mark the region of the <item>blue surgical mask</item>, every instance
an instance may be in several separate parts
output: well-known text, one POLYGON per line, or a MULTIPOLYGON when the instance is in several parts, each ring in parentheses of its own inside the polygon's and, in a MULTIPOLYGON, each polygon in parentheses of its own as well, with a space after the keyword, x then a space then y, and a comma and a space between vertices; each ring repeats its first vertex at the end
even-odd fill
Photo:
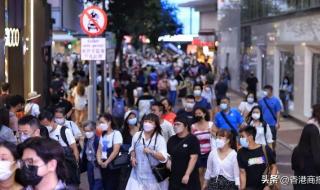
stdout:
POLYGON ((128 119, 127 123, 128 121, 128 125, 133 126, 137 124, 137 118, 131 118, 133 119, 128 119))
POLYGON ((220 105, 220 109, 224 111, 228 109, 228 104, 224 103, 221 103, 220 105))
POLYGON ((243 138, 240 138, 240 145, 245 148, 248 148, 249 147, 249 143, 245 137, 241 137, 243 138))

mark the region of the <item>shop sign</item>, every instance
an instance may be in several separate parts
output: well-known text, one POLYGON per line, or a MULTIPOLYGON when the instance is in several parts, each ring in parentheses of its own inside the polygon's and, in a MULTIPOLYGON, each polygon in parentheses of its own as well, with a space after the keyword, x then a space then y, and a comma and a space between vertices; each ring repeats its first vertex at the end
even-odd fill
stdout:
POLYGON ((5 46, 10 47, 17 47, 19 46, 20 38, 20 34, 19 29, 15 28, 5 28, 5 46))
POLYGON ((104 38, 81 38, 81 60, 96 61, 102 61, 106 59, 106 39, 104 38))
POLYGON ((192 45, 194 45, 202 47, 206 46, 210 47, 214 47, 214 42, 213 41, 211 42, 203 41, 198 38, 196 38, 192 41, 192 45))

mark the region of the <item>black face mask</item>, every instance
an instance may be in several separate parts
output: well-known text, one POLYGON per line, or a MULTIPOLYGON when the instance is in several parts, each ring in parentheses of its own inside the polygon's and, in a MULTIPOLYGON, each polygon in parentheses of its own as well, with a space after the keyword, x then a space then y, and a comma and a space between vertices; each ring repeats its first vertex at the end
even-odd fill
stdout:
POLYGON ((204 118, 201 116, 195 116, 195 118, 197 122, 202 120, 204 118))
POLYGON ((24 185, 26 185, 35 186, 39 184, 43 177, 42 176, 38 176, 37 171, 38 173, 38 166, 33 166, 31 165, 27 166, 24 164, 20 170, 19 174, 19 178, 22 180, 23 180, 24 185))

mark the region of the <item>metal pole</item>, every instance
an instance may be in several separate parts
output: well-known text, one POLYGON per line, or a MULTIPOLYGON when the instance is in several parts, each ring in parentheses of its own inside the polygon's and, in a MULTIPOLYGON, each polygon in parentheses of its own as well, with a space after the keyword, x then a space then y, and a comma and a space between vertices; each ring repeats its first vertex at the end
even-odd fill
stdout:
POLYGON ((104 95, 103 97, 104 103, 103 107, 104 105, 104 111, 108 111, 106 109, 108 106, 108 84, 107 86, 108 82, 107 77, 108 77, 107 72, 107 62, 106 60, 103 66, 103 91, 104 95))
POLYGON ((112 64, 113 66, 112 62, 107 63, 109 64, 109 88, 108 92, 109 90, 108 96, 109 94, 108 99, 109 97, 109 104, 108 102, 109 106, 110 113, 112 110, 112 64))
POLYGON ((89 66, 89 76, 90 84, 88 88, 89 91, 88 96, 88 119, 94 121, 96 120, 97 110, 97 93, 96 74, 97 76, 96 67, 96 62, 94 61, 90 61, 89 66))

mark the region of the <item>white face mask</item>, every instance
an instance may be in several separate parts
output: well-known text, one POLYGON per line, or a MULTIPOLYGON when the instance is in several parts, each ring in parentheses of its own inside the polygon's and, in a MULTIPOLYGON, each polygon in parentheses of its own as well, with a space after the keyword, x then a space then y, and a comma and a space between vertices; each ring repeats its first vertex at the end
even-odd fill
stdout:
POLYGON ((180 127, 174 127, 174 132, 177 134, 181 133, 182 131, 183 133, 184 127, 182 126, 178 126, 180 127))
POLYGON ((193 103, 186 103, 185 106, 185 108, 189 109, 193 109, 195 104, 193 103))
POLYGON ((143 126, 143 128, 145 132, 148 132, 152 131, 155 127, 153 124, 149 123, 144 123, 143 126))
POLYGON ((201 96, 201 90, 194 90, 194 96, 201 96))
POLYGON ((13 163, 10 161, 0 161, 0 181, 4 181, 8 179, 11 175, 12 177, 13 171, 11 169, 11 167, 13 163))
POLYGON ((261 114, 259 113, 252 113, 252 118, 255 120, 259 120, 261 116, 261 114))
POLYGON ((101 123, 99 126, 102 131, 107 131, 109 127, 108 124, 104 123, 101 123))
POLYGON ((63 118, 56 118, 55 121, 58 125, 63 125, 65 123, 65 119, 63 118))
POLYGON ((20 141, 21 143, 25 141, 31 137, 30 135, 24 134, 20 134, 20 141))
POLYGON ((221 148, 220 149, 224 147, 226 143, 227 142, 223 139, 221 139, 217 138, 216 140, 216 144, 217 148, 221 148))
POLYGON ((267 91, 263 91, 263 97, 264 97, 268 96, 268 92, 267 91))
POLYGON ((250 104, 254 103, 254 98, 250 97, 248 97, 247 100, 248 103, 250 104))
POLYGON ((85 134, 86 138, 90 139, 91 138, 96 134, 92 131, 89 132, 85 132, 85 134))

